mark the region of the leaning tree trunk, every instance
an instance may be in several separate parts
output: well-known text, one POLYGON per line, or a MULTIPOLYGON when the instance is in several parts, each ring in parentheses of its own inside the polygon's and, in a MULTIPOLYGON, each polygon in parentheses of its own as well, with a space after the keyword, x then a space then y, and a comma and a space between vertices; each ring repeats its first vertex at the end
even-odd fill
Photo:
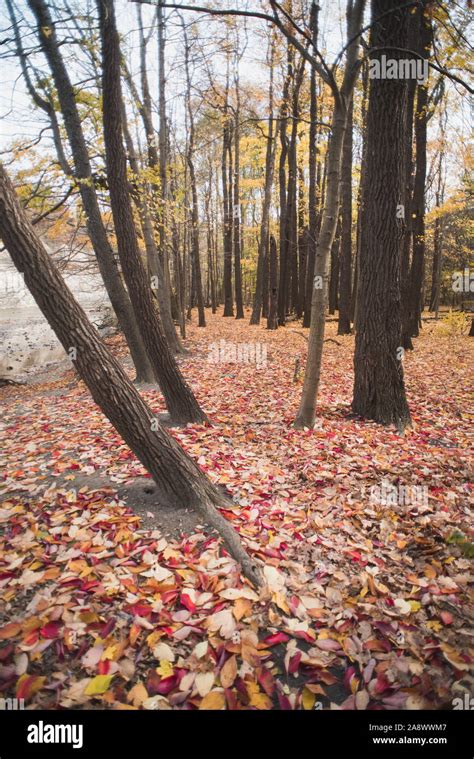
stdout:
MULTIPOLYGON (((361 235, 358 293, 358 313, 354 365, 355 375, 352 407, 355 414, 385 424, 395 423, 401 431, 411 421, 405 393, 401 343, 401 248, 404 230, 404 219, 398 218, 397 207, 403 202, 405 189, 404 141, 405 135, 406 84, 402 79, 371 79, 367 120, 367 151, 362 202, 361 235)), ((372 20, 371 47, 392 50, 391 54, 399 57, 404 54, 391 49, 406 47, 407 9, 401 9, 384 16, 383 22, 377 22, 378 17, 395 8, 393 0, 372 0, 372 20)), ((399 6, 404 0, 396 0, 399 6)), ((373 55, 380 56, 378 49, 373 55)))
POLYGON ((17 199, 12 185, 0 163, 0 235, 18 270, 24 274, 25 282, 42 312, 63 346, 73 359, 75 367, 89 389, 94 400, 156 482, 159 498, 162 503, 196 509, 205 521, 222 535, 231 554, 241 565, 244 573, 253 582, 260 582, 258 569, 243 547, 238 536, 216 508, 227 505, 222 496, 171 436, 162 427, 127 376, 121 365, 109 351, 64 282, 42 243, 36 235, 17 199))
POLYGON ((137 382, 155 382, 155 376, 137 323, 132 305, 121 278, 102 218, 93 181, 90 160, 73 88, 63 59, 61 54, 52 19, 44 0, 28 0, 29 5, 35 16, 42 50, 49 64, 53 78, 75 167, 75 178, 78 183, 82 202, 86 216, 88 234, 90 238, 106 290, 128 345, 137 374, 137 382))
POLYGON ((139 251, 127 179, 126 156, 122 139, 121 113, 120 54, 119 39, 116 27, 113 0, 98 0, 103 63, 103 118, 107 173, 112 211, 117 238, 119 256, 137 319, 141 325, 147 351, 160 384, 172 422, 179 424, 207 421, 205 415, 200 408, 191 390, 184 380, 167 343, 139 251))

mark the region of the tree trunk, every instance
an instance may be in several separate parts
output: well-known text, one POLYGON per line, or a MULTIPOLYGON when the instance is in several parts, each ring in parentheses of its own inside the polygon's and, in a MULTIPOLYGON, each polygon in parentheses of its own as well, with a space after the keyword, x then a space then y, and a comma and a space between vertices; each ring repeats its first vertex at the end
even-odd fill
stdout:
POLYGON ((192 203, 191 208, 191 251, 195 290, 198 310, 198 327, 206 327, 203 292, 200 257, 199 232, 199 213, 196 177, 194 163, 194 146, 195 134, 194 115, 191 100, 191 83, 189 67, 189 49, 188 39, 185 27, 183 22, 183 30, 185 46, 186 97, 186 104, 188 112, 188 129, 187 162, 189 170, 192 203))
POLYGON ((341 158, 346 116, 345 106, 340 102, 335 102, 332 123, 332 132, 329 143, 327 159, 328 163, 326 196, 321 227, 316 249, 311 308, 310 332, 308 340, 308 352, 302 397, 295 425, 297 429, 314 426, 316 401, 320 377, 325 325, 325 312, 328 289, 328 268, 330 253, 335 234, 339 209, 339 187, 341 158))
POLYGON ((169 346, 173 353, 186 353, 176 333, 172 317, 171 298, 171 291, 167 245, 166 221, 164 217, 166 210, 168 147, 167 140, 164 73, 160 70, 164 62, 163 19, 159 20, 159 71, 160 92, 159 96, 160 118, 160 153, 156 148, 156 138, 152 114, 152 102, 149 88, 147 68, 147 43, 145 37, 140 5, 137 5, 137 16, 140 35, 140 68, 142 100, 130 74, 126 71, 126 76, 132 96, 135 101, 143 123, 147 144, 148 166, 155 171, 159 171, 160 181, 152 183, 152 190, 158 202, 158 230, 160 251, 155 242, 153 229, 153 244, 149 246, 148 268, 154 278, 156 295, 158 299, 162 324, 169 346), (162 119, 161 108, 165 112, 162 119))
POLYGON ((271 234, 270 241, 270 246, 269 255, 270 260, 269 287, 269 311, 267 321, 267 329, 272 330, 277 329, 278 325, 277 311, 278 303, 278 276, 277 267, 278 267, 276 242, 274 236, 271 234))
POLYGON ((87 221, 87 228, 105 287, 130 351, 139 382, 155 382, 155 377, 130 300, 121 278, 102 218, 93 181, 90 160, 72 85, 60 51, 53 22, 44 0, 27 0, 36 19, 41 48, 49 64, 55 85, 74 162, 75 172, 87 221))
POLYGON ((119 255, 137 320, 141 324, 146 347, 173 423, 182 424, 207 421, 205 415, 200 408, 191 390, 185 382, 167 343, 145 271, 139 253, 127 181, 126 156, 122 140, 121 112, 120 57, 119 39, 116 27, 113 0, 98 0, 103 62, 103 117, 107 175, 119 255))
MULTIPOLYGON (((354 362, 355 375, 352 407, 355 414, 385 424, 395 423, 401 431, 410 423, 410 415, 406 399, 403 374, 401 343, 401 248, 404 230, 404 220, 397 215, 397 206, 403 201, 405 189, 405 134, 406 84, 402 79, 371 79, 367 121, 367 153, 362 201, 361 238, 359 269, 358 316, 354 362)), ((372 0, 372 20, 371 47, 391 50, 391 55, 399 57, 404 54, 391 49, 406 47, 408 15, 406 7, 384 16, 383 22, 377 22, 378 17, 395 7, 393 0, 372 0)), ((378 51, 373 53, 374 57, 381 57, 378 51)), ((399 6, 404 0, 397 0, 399 6)))
POLYGON ((284 84, 280 112, 280 147, 279 170, 279 194, 280 208, 279 231, 279 273, 278 296, 278 326, 284 326, 286 319, 286 311, 288 282, 287 278, 288 268, 287 264, 288 252, 288 240, 287 236, 288 220, 288 207, 286 165, 288 154, 288 141, 287 132, 289 89, 293 74, 293 54, 291 46, 288 44, 288 54, 287 73, 284 84))
POLYGON ((264 301, 265 266, 268 262, 270 208, 274 173, 278 125, 274 136, 273 102, 274 64, 274 37, 272 36, 270 43, 270 73, 269 96, 269 122, 266 148, 264 193, 258 250, 256 284, 250 325, 259 325, 264 301))
MULTIPOLYGON (((170 278, 167 229, 168 225, 167 214, 168 184, 168 133, 166 111, 166 88, 165 53, 165 21, 163 11, 163 0, 158 0, 157 5, 158 35, 158 72, 159 94, 159 165, 161 196, 161 206, 159 216, 159 244, 164 278, 163 289, 167 304, 165 318, 166 324, 170 321, 173 328, 173 342, 170 343, 170 347, 173 352, 179 352, 183 350, 176 334, 171 317, 171 283, 170 278)), ((169 330, 165 326, 165 330, 168 335, 169 330)))
MULTIPOLYGON (((403 335, 402 344, 405 349, 413 349, 412 338, 419 335, 419 328, 421 315, 423 308, 422 296, 425 256, 425 192, 427 161, 428 90, 428 82, 417 85, 417 97, 414 128, 415 138, 416 163, 411 212, 413 228, 413 251, 406 303, 404 309, 403 335)), ((420 14, 420 53, 424 58, 428 58, 431 41, 431 27, 428 18, 421 9, 420 14)))
POLYGON ((160 501, 165 504, 195 508, 205 521, 221 533, 231 554, 241 565, 243 571, 251 581, 259 583, 258 568, 244 549, 237 534, 215 508, 225 505, 223 497, 172 437, 163 429, 132 383, 119 363, 108 350, 67 287, 41 242, 34 232, 18 202, 13 187, 4 170, 0 164, 0 235, 18 271, 23 272, 26 284, 42 312, 64 348, 70 355, 79 374, 89 389, 94 400, 156 482, 160 501))
MULTIPOLYGON (((310 77, 310 117, 309 140, 309 166, 308 217, 309 224, 308 235, 308 247, 305 292, 305 301, 303 323, 303 327, 309 327, 311 322, 311 304, 313 287, 316 245, 317 244, 318 224, 317 185, 318 131, 317 122, 318 118, 316 82, 316 70, 312 66, 310 77)), ((311 34, 314 48, 317 49, 318 39, 318 18, 320 7, 314 2, 311 8, 311 34)))
POLYGON ((351 305, 352 283, 352 160, 353 98, 351 98, 348 111, 347 123, 343 146, 341 173, 341 232, 339 286, 338 309, 338 335, 351 334, 351 305))
POLYGON ((223 279, 224 291, 224 309, 223 316, 230 317, 234 315, 233 310, 232 277, 232 198, 229 189, 229 182, 230 168, 228 164, 228 157, 230 150, 231 135, 230 124, 230 120, 226 115, 223 131, 222 170, 223 214, 223 229, 224 263, 223 279))
POLYGON ((234 116, 234 170, 233 193, 233 241, 234 263, 235 298, 236 304, 236 319, 244 319, 242 288, 241 247, 241 219, 240 196, 240 98, 238 49, 236 55, 235 91, 236 99, 236 106, 234 116))
POLYGON ((329 314, 333 315, 338 308, 338 295, 339 281, 340 259, 341 224, 341 217, 339 216, 338 225, 337 223, 336 231, 331 249, 330 266, 330 273, 328 299, 328 308, 329 314))
POLYGON ((442 137, 438 161, 438 173, 436 194, 435 201, 437 214, 434 222, 433 253, 432 279, 429 311, 435 312, 436 318, 438 317, 440 301, 441 277, 443 262, 443 220, 440 209, 444 201, 444 167, 445 139, 443 119, 441 116, 440 121, 440 125, 442 137))
POLYGON ((347 8, 347 35, 349 42, 346 53, 346 60, 342 84, 337 91, 333 85, 334 106, 329 143, 327 153, 327 175, 325 200, 316 252, 312 298, 310 331, 308 339, 308 351, 302 396, 295 424, 295 428, 313 427, 315 422, 316 402, 319 385, 324 342, 325 322, 325 311, 328 288, 328 268, 330 253, 336 229, 339 212, 339 191, 341 170, 342 150, 347 117, 347 110, 359 68, 357 62, 360 40, 358 33, 361 27, 364 8, 364 0, 355 3, 349 2, 347 8))

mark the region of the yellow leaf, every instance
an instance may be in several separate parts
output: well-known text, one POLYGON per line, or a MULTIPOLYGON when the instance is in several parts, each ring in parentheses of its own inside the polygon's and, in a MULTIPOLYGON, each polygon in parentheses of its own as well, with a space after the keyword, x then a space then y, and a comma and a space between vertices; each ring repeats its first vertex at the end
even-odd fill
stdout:
POLYGON ((108 689, 113 678, 113 675, 97 675, 90 681, 86 688, 84 692, 87 695, 99 695, 105 693, 108 689))
POLYGON ((409 601, 413 613, 414 612, 415 613, 419 611, 421 607, 421 603, 417 601, 409 601))
POLYGON ((258 709, 265 710, 271 709, 273 705, 271 699, 260 691, 258 683, 254 682, 246 682, 246 687, 249 698, 250 705, 258 709))
POLYGON ((156 668, 157 673, 161 675, 163 678, 168 677, 172 675, 174 671, 174 669, 170 662, 165 660, 160 660, 159 667, 156 668))
POLYGON ((225 697, 223 692, 217 691, 210 691, 202 700, 199 707, 200 710, 222 710, 225 706, 225 697))
POLYGON ((312 710, 317 697, 312 693, 305 687, 302 694, 302 702, 304 710, 312 710))

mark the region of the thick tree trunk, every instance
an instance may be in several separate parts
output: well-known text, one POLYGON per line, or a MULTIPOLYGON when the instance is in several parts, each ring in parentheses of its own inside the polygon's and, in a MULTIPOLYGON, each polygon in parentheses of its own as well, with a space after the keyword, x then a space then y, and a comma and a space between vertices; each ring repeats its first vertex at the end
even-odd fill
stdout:
POLYGON ((155 377, 130 300, 121 278, 102 218, 93 181, 90 160, 72 85, 65 64, 61 55, 53 21, 44 0, 28 0, 30 7, 36 18, 41 48, 49 64, 55 85, 74 162, 75 172, 87 221, 87 228, 105 287, 130 351, 137 375, 137 382, 155 382, 155 377))
POLYGON ((167 343, 145 271, 139 253, 127 180, 126 157, 122 139, 121 110, 122 95, 120 81, 120 56, 119 39, 116 27, 113 0, 98 0, 103 62, 103 117, 107 172, 111 204, 117 238, 119 255, 136 316, 142 327, 146 348, 159 382, 173 423, 182 424, 207 421, 205 415, 200 408, 191 390, 184 380, 167 343))
POLYGON ((343 146, 341 173, 341 232, 340 257, 338 312, 338 335, 351 334, 351 306, 352 284, 352 159, 353 99, 352 97, 348 109, 348 114, 343 146))
POLYGON ((163 429, 132 383, 119 363, 108 350, 67 287, 39 239, 34 232, 19 204, 10 181, 0 164, 0 235, 17 269, 23 273, 26 284, 42 312, 66 351, 71 355, 75 367, 89 389, 94 400, 156 482, 159 498, 164 503, 196 509, 205 521, 221 533, 230 552, 241 565, 244 573, 253 582, 259 582, 259 570, 243 547, 238 536, 215 507, 226 505, 222 496, 171 436, 163 429))
MULTIPOLYGON (((361 243, 359 267, 358 312, 354 363, 355 375, 352 407, 355 414, 385 424, 395 423, 401 431, 411 421, 405 394, 401 344, 401 248, 404 230, 404 220, 398 217, 397 207, 404 199, 405 177, 404 144, 405 134, 406 84, 402 79, 371 79, 367 123, 367 153, 362 203, 361 243)), ((406 8, 384 16, 383 22, 377 22, 378 17, 395 7, 394 0, 372 0, 372 20, 371 48, 405 48, 408 16, 406 8)), ((392 50, 391 55, 398 57, 404 54, 392 50)), ((381 53, 377 51, 372 54, 378 58, 381 53)), ((402 5, 404 0, 397 0, 397 5, 402 5)))

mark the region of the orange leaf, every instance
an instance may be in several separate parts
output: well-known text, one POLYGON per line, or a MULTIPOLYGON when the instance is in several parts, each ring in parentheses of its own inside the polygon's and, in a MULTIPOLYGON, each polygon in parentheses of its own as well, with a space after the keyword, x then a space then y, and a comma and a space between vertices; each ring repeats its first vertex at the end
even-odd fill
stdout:
POLYGON ((9 639, 17 636, 20 631, 21 633, 21 628, 20 624, 12 622, 0 629, 0 639, 3 640, 9 639))
POLYGON ((16 690, 16 697, 28 700, 37 692, 41 689, 46 679, 44 676, 37 676, 24 674, 18 679, 16 690))

